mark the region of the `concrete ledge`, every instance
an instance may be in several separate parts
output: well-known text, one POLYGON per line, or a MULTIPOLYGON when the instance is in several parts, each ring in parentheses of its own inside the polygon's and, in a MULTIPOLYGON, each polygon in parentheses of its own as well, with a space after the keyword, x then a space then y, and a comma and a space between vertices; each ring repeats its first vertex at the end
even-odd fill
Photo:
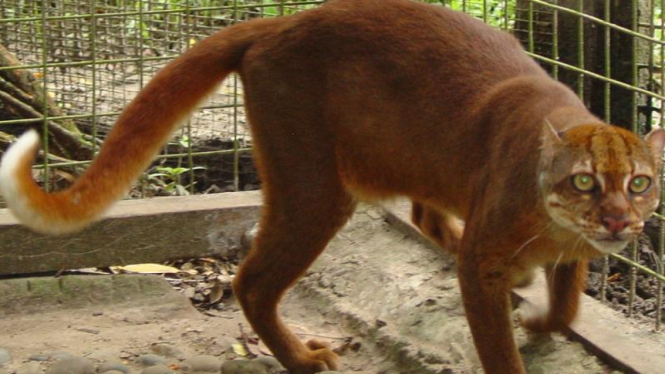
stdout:
POLYGON ((34 233, 19 225, 7 210, 0 210, 0 274, 20 274, 92 267, 98 267, 133 263, 160 262, 182 257, 216 255, 229 255, 240 249, 242 236, 258 220, 261 202, 260 191, 244 192, 182 197, 164 197, 141 200, 128 200, 120 202, 106 214, 104 219, 78 234, 58 237, 52 237, 34 233))
POLYGON ((92 306, 99 306, 107 309, 113 306, 165 306, 165 310, 171 312, 181 310, 190 312, 194 310, 188 298, 174 290, 162 277, 123 274, 111 276, 67 276, 58 278, 50 277, 44 277, 9 279, 0 282, 0 319, 19 314, 47 312, 56 309, 79 309, 92 306))
MULTIPOLYGON (((581 311, 577 320, 563 333, 570 338, 580 342, 591 352, 612 366, 626 373, 657 374, 662 373, 665 366, 665 336, 647 329, 643 325, 641 329, 635 326, 635 322, 586 295, 582 295, 581 311)), ((546 305, 546 281, 541 272, 532 285, 526 288, 513 290, 513 294, 520 300, 533 304, 546 305)))
MULTIPOLYGON (((657 374, 663 373, 665 366, 665 336, 659 333, 655 333, 645 328, 637 328, 634 322, 590 297, 582 294, 582 303, 581 312, 576 322, 564 332, 568 337, 581 343, 591 352, 612 366, 626 373, 657 374)), ((417 237, 428 241, 410 221, 410 203, 399 201, 385 207, 387 221, 407 235, 417 237)), ((529 287, 513 290, 513 297, 520 301, 538 305, 546 305, 546 282, 541 273, 534 283, 529 287)))

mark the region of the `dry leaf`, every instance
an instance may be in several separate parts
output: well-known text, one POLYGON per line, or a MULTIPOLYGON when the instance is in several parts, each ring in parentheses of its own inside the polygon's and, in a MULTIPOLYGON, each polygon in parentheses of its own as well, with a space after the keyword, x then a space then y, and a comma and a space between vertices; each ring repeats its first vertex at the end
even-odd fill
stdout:
POLYGON ((244 357, 245 357, 249 354, 243 345, 239 343, 235 343, 231 345, 234 353, 239 356, 244 357))
POLYGON ((209 298, 209 304, 214 304, 219 303, 222 299, 223 298, 225 289, 222 283, 218 281, 216 281, 210 291, 209 298))
POLYGON ((180 272, 180 270, 174 267, 164 265, 148 263, 146 264, 139 264, 123 266, 117 266, 111 267, 111 270, 115 272, 137 273, 144 274, 172 274, 180 272))

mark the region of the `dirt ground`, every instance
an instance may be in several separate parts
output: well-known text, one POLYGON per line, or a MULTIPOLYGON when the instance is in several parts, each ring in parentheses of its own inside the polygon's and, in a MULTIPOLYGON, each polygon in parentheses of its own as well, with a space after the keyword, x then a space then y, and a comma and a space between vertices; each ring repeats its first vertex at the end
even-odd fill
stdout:
MULTIPOLYGON (((453 261, 424 243, 405 234, 387 223, 380 208, 361 207, 352 220, 337 236, 328 249, 284 302, 282 311, 286 321, 304 341, 314 337, 328 341, 342 352, 341 373, 482 373, 473 345, 461 303, 453 261)), ((240 358, 246 353, 239 345, 258 355, 270 354, 253 336, 233 298, 227 299, 215 310, 202 313, 194 309, 187 298, 170 289, 157 292, 144 284, 130 292, 111 285, 109 292, 99 292, 105 287, 70 287, 68 297, 39 294, 34 286, 22 297, 4 297, 0 304, 0 347, 10 351, 13 360, 4 368, 10 373, 34 355, 46 355, 62 351, 91 359, 94 363, 122 360, 139 372, 135 360, 142 354, 151 353, 155 343, 165 343, 179 348, 186 357, 203 354, 217 356, 222 360, 240 358)), ((528 336, 518 326, 515 331, 520 348, 530 373, 609 373, 613 371, 579 345, 561 336, 528 336)), ((172 359, 175 368, 180 360, 172 359)), ((44 369, 50 365, 46 362, 41 364, 44 369)))
MULTIPOLYGON (((118 305, 98 305, 76 310, 67 309, 61 310, 55 305, 50 305, 48 309, 38 313, 12 315, 0 321, 0 347, 9 351, 13 357, 12 363, 6 366, 10 373, 29 360, 31 356, 60 354, 64 352, 75 356, 87 358, 98 364, 106 362, 122 361, 132 368, 134 373, 139 373, 142 366, 137 363, 139 356, 146 354, 157 353, 153 347, 157 344, 167 344, 175 347, 184 353, 181 359, 200 355, 217 356, 220 360, 249 358, 236 347, 248 341, 249 354, 265 355, 270 352, 261 344, 254 344, 254 335, 234 302, 229 303, 225 310, 211 315, 205 315, 195 310, 183 296, 178 302, 169 296, 168 301, 153 299, 148 303, 137 304, 132 301, 118 305)), ((325 321, 320 315, 312 313, 307 304, 296 298, 289 298, 283 312, 292 328, 304 339, 315 334, 331 342, 342 342, 347 336, 333 321, 325 321)), ((351 351, 345 358, 346 363, 357 367, 366 367, 371 361, 351 351)), ((169 361, 176 369, 181 360, 170 357, 169 361)), ((41 367, 48 368, 51 362, 44 362, 41 367)))

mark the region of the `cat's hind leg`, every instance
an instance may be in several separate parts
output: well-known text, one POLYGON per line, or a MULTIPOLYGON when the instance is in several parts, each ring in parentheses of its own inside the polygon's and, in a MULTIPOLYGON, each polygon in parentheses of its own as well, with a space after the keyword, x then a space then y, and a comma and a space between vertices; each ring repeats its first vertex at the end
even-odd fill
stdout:
POLYGON ((310 102, 316 97, 314 92, 286 91, 288 100, 281 98, 272 87, 273 81, 265 79, 267 87, 258 87, 264 81, 246 84, 246 107, 252 130, 256 163, 261 179, 264 198, 263 210, 256 238, 234 281, 234 291, 252 328, 291 374, 308 374, 337 369, 337 357, 327 345, 314 341, 305 345, 287 327, 278 314, 278 304, 283 295, 306 271, 323 250, 334 235, 345 223, 354 211, 355 201, 347 191, 340 178, 332 138, 328 136, 315 102, 310 102))
MULTIPOLYGON (((338 186, 331 186, 325 191, 311 191, 301 194, 295 191, 272 190, 267 193, 264 207, 265 211, 259 225, 259 231, 249 255, 244 261, 234 282, 234 290, 246 316, 254 330, 286 368, 292 373, 309 374, 321 371, 337 369, 337 356, 326 346, 314 340, 305 345, 291 332, 278 315, 277 306, 284 292, 296 282, 324 249, 329 241, 352 213, 354 205, 352 198, 338 186)), ((301 190, 310 189, 312 185, 302 184, 301 190)))
POLYGON ((448 212, 442 211, 421 202, 413 201, 412 205, 411 220, 421 231, 427 237, 442 248, 453 253, 457 253, 464 230, 463 222, 458 218, 448 212))

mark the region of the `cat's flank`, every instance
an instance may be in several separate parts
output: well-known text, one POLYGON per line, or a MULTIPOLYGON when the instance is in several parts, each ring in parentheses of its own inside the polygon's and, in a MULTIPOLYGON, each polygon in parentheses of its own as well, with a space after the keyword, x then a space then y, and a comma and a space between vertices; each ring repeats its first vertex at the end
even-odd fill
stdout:
POLYGON ((93 164, 70 189, 48 195, 31 178, 30 167, 39 144, 36 132, 25 135, 5 154, 0 167, 0 190, 17 218, 36 231, 57 234, 79 230, 94 220, 127 191, 183 118, 231 72, 238 72, 244 86, 246 108, 254 142, 254 154, 263 184, 265 203, 258 235, 235 280, 234 290, 254 330, 291 373, 308 374, 338 367, 336 354, 315 340, 304 345, 282 322, 276 310, 281 296, 307 269, 354 210, 356 200, 406 196, 414 201, 413 218, 423 232, 457 254, 459 277, 465 309, 479 355, 486 373, 524 373, 524 367, 513 338, 509 294, 510 288, 525 281, 534 267, 544 266, 549 274, 550 311, 523 317, 523 326, 538 331, 555 331, 570 323, 576 315, 588 257, 617 252, 635 237, 658 205, 660 159, 665 138, 663 130, 655 130, 643 140, 628 131, 607 125, 591 114, 572 91, 548 77, 526 54, 514 38, 465 15, 440 7, 404 0, 331 0, 321 7, 289 17, 249 21, 225 29, 200 42, 160 71, 124 110, 93 164))

